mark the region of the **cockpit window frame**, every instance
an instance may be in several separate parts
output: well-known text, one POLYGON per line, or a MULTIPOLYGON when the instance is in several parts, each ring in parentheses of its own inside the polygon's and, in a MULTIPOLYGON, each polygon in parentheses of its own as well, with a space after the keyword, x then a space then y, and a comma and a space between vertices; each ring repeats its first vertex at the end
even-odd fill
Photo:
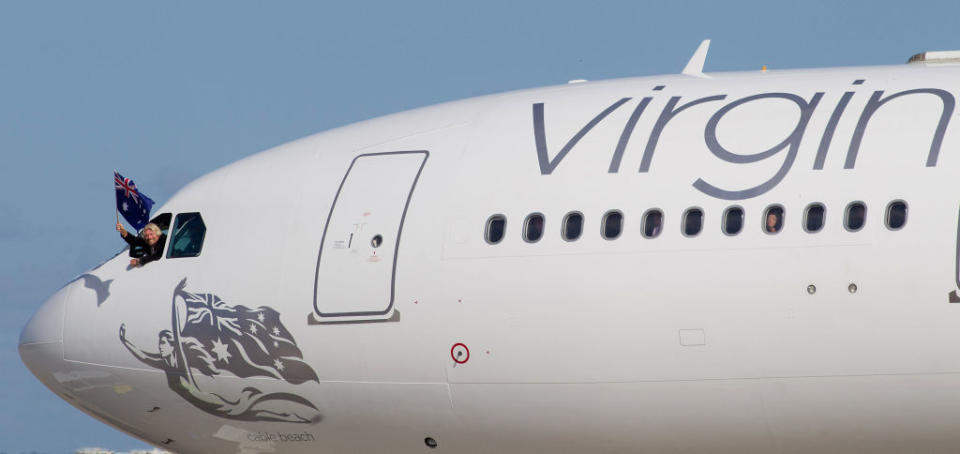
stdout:
POLYGON ((208 229, 201 213, 196 211, 192 212, 181 212, 176 214, 173 218, 168 236, 165 257, 168 259, 193 258, 199 257, 202 254, 205 243, 206 233, 208 229), (172 255, 174 243, 179 225, 179 219, 185 215, 196 215, 204 227, 203 234, 199 241, 200 245, 195 254, 189 255, 172 255))
MULTIPOLYGON (((157 261, 165 257, 169 246, 169 231, 170 225, 173 219, 173 212, 165 212, 157 215, 150 219, 149 222, 156 225, 160 228, 163 235, 165 235, 164 240, 164 253, 157 261), (163 220, 166 220, 166 228, 164 228, 163 220)), ((137 251, 133 250, 132 246, 127 245, 116 254, 119 255, 128 250, 129 257, 138 258, 142 257, 146 254, 142 248, 137 251)), ((142 233, 142 229, 134 235, 139 237, 142 233)))
POLYGON ((170 225, 172 224, 174 217, 172 212, 164 212, 166 213, 161 213, 153 217, 149 222, 157 225, 164 234, 169 234, 170 225))

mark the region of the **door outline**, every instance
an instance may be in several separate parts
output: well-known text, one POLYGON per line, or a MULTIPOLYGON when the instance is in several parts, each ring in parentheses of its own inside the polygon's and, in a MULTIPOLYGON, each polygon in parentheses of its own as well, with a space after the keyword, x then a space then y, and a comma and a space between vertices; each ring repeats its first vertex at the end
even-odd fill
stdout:
POLYGON ((954 246, 956 254, 955 259, 954 279, 956 284, 953 290, 948 293, 948 303, 960 303, 960 278, 960 215, 958 215, 958 222, 956 242, 954 246))
POLYGON ((958 215, 958 224, 956 241, 954 246, 956 252, 955 269, 954 276, 956 284, 955 290, 960 290, 960 215, 958 215))
POLYGON ((395 279, 398 255, 403 226, 412 196, 426 162, 429 157, 429 150, 412 150, 404 151, 369 153, 361 154, 354 157, 339 186, 325 222, 324 230, 321 240, 315 272, 313 299, 314 312, 321 318, 375 316, 388 314, 393 308, 395 297, 395 279), (320 311, 317 300, 320 265, 322 258, 325 241, 330 221, 344 185, 357 160, 364 157, 391 155, 399 155, 402 154, 423 154, 424 156, 411 185, 400 219, 395 244, 390 283, 390 300, 386 308, 382 311, 365 311, 324 313, 320 311))

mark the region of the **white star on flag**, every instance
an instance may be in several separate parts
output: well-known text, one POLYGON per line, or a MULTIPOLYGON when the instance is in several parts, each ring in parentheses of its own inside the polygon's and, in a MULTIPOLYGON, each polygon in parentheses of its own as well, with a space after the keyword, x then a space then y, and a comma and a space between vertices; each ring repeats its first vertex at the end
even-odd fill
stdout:
POLYGON ((212 350, 216 355, 218 361, 230 362, 228 360, 231 356, 227 350, 227 345, 221 342, 219 338, 214 341, 212 350))
POLYGON ((250 332, 256 335, 257 329, 256 325, 252 324, 250 326, 250 332))
POLYGON ((272 331, 273 335, 279 336, 280 334, 280 330, 276 327, 274 327, 272 331))
POLYGON ((129 210, 129 207, 127 202, 123 202, 121 206, 122 211, 126 211, 125 212, 129 210))
POLYGON ((283 364, 280 359, 276 359, 274 362, 274 365, 276 369, 282 371, 284 368, 283 364))
POLYGON ((263 312, 259 313, 257 317, 258 319, 261 323, 264 322, 265 318, 264 314, 262 313, 263 312))

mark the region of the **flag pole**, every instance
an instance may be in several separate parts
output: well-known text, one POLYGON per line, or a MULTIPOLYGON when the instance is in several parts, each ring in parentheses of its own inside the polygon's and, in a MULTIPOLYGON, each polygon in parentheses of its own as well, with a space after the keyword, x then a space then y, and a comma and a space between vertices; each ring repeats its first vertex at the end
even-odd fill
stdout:
MULTIPOLYGON (((115 200, 113 203, 113 212, 117 214, 117 224, 121 223, 120 222, 120 210, 117 206, 117 202, 115 200)), ((113 169, 113 178, 116 179, 118 174, 117 169, 113 169)), ((114 186, 116 186, 116 183, 114 183, 114 186)))
MULTIPOLYGON (((116 213, 117 217, 117 224, 121 223, 120 222, 120 210, 121 209, 117 208, 117 204, 116 201, 114 201, 113 206, 113 212, 116 213)), ((113 175, 115 179, 117 175, 121 172, 117 172, 117 169, 113 169, 113 175)), ((116 185, 116 183, 113 184, 116 185)))

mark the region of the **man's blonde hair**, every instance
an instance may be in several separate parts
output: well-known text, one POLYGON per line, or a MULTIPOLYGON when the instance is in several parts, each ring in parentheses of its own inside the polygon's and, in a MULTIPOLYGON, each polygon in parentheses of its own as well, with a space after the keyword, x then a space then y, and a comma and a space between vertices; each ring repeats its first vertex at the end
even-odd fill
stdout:
POLYGON ((162 231, 161 230, 156 224, 152 223, 148 223, 141 231, 141 235, 148 230, 153 231, 158 237, 162 235, 162 231))

